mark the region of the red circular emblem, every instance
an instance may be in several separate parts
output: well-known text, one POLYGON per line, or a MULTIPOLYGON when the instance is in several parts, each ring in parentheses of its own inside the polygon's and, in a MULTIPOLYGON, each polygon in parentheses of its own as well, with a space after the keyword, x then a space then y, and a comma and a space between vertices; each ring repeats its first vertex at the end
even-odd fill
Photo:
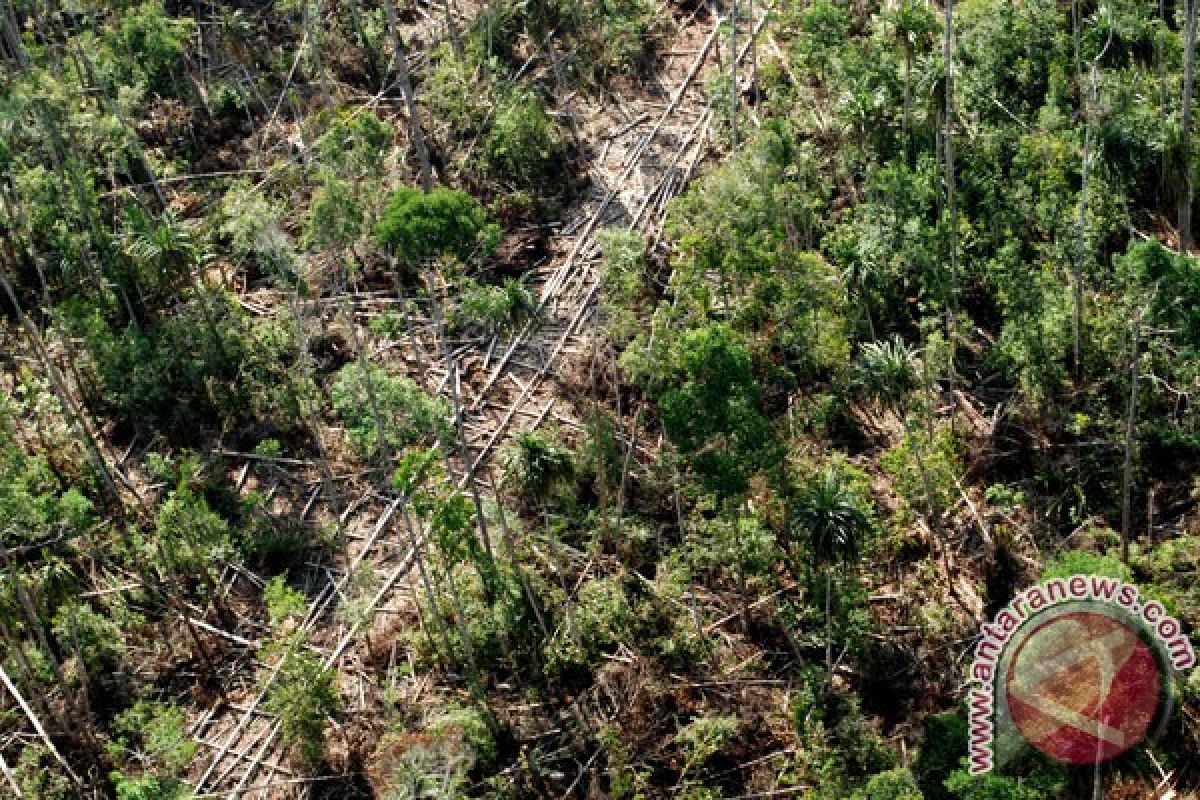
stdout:
POLYGON ((1078 764, 1095 764, 1122 754, 1142 740, 1155 717, 1160 699, 1160 668, 1150 648, 1134 630, 1120 620, 1101 612, 1074 611, 1055 616, 1030 630, 1014 651, 1004 682, 1011 718, 1023 737, 1037 749, 1058 760, 1078 764))

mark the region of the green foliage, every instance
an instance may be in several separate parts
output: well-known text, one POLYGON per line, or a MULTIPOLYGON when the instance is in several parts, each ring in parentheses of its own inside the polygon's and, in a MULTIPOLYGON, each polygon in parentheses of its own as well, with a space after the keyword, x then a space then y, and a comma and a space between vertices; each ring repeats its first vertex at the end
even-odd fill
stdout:
POLYGON ((837 468, 829 467, 802 487, 793 505, 792 524, 804 532, 809 556, 815 563, 828 565, 838 561, 846 563, 857 559, 862 539, 874 530, 874 524, 864 509, 864 502, 846 483, 837 468))
POLYGON ((156 776, 144 775, 129 778, 120 772, 114 772, 109 776, 116 790, 117 800, 187 800, 193 795, 185 783, 175 778, 161 778, 156 776))
POLYGON ((1066 769, 1063 765, 1046 763, 1035 769, 1024 770, 1020 779, 999 774, 971 775, 965 770, 957 770, 945 782, 946 788, 951 792, 951 796, 960 800, 1048 800, 1065 797, 1068 786, 1066 769))
POLYGON ((0 406, 0 515, 6 522, 0 534, 0 541, 6 546, 15 546, 20 542, 30 543, 63 532, 83 531, 94 519, 93 505, 77 488, 63 489, 45 455, 29 455, 5 436, 4 411, 0 406))
POLYGON ((324 667, 317 656, 304 649, 293 633, 272 644, 267 655, 282 659, 275 679, 267 689, 265 708, 280 718, 282 739, 289 747, 293 747, 301 762, 307 766, 315 766, 324 756, 324 727, 327 720, 340 712, 342 704, 336 681, 338 673, 333 669, 324 667))
POLYGON ((891 478, 910 511, 917 511, 923 514, 940 514, 951 508, 958 498, 958 480, 963 473, 959 441, 949 426, 936 429, 931 436, 928 431, 911 430, 906 432, 901 442, 888 450, 880 459, 880 464, 891 478))
POLYGON ((475 326, 481 327, 488 335, 494 335, 503 330, 515 328, 533 315, 537 307, 537 303, 532 293, 526 286, 516 279, 506 279, 502 285, 481 284, 467 277, 463 282, 456 298, 456 304, 449 313, 447 321, 451 330, 459 330, 475 326))
POLYGON ((561 623, 560 633, 546 645, 546 668, 552 673, 561 673, 573 668, 593 666, 601 657, 621 643, 630 641, 634 620, 628 596, 620 581, 614 578, 597 578, 582 582, 572 604, 572 610, 566 611, 561 623))
POLYGON ((737 734, 739 723, 738 717, 731 715, 697 717, 680 730, 675 738, 675 742, 682 748, 684 761, 680 774, 680 782, 702 767, 711 758, 725 748, 737 734))
POLYGON ((561 180, 561 169, 565 157, 559 135, 540 98, 532 92, 516 90, 501 98, 489 131, 483 143, 483 164, 487 177, 509 186, 545 189, 548 181, 552 185, 556 178, 561 180))
POLYGON ((119 15, 117 23, 104 39, 112 54, 102 66, 111 72, 110 77, 118 86, 143 82, 152 92, 169 93, 178 77, 181 57, 195 26, 195 22, 187 18, 172 18, 167 15, 161 0, 147 0, 141 4, 125 10, 119 15))
POLYGON ((410 268, 434 258, 448 256, 466 262, 487 258, 498 243, 500 232, 496 225, 488 223, 485 209, 466 193, 444 187, 438 187, 427 193, 406 186, 393 192, 376 228, 377 241, 410 268))
POLYGON ((268 582, 264 588, 263 596, 272 628, 278 629, 287 621, 303 614, 307 609, 306 599, 302 593, 291 588, 287 584, 285 576, 277 575, 268 582))
POLYGON ((923 800, 924 796, 911 772, 905 768, 897 768, 872 776, 867 782, 863 789, 855 792, 851 795, 850 800, 923 800))
POLYGON ((295 358, 294 332, 287 319, 249 318, 228 293, 201 289, 159 320, 142 329, 131 325, 120 331, 111 330, 99 311, 80 309, 67 324, 82 335, 102 383, 105 400, 119 416, 137 426, 155 426, 185 441, 198 435, 205 424, 273 424, 280 430, 293 430, 302 422, 301 387, 294 383, 288 368, 295 358))
POLYGON ((386 735, 380 742, 373 760, 376 771, 385 775, 386 790, 380 795, 385 800, 420 800, 424 798, 450 799, 462 796, 466 792, 468 772, 491 765, 496 755, 496 744, 480 713, 473 709, 452 708, 432 714, 420 733, 413 735, 399 732, 386 735))
POLYGON ((908 394, 918 386, 918 374, 917 353, 898 337, 885 340, 864 343, 860 347, 859 359, 856 364, 857 382, 865 394, 888 408, 903 409, 908 394))
POLYGON ((169 210, 156 219, 135 206, 127 215, 124 228, 118 238, 123 252, 129 260, 132 274, 126 284, 137 288, 137 295, 147 311, 156 310, 193 279, 192 271, 205 260, 190 230, 169 210))
POLYGON ((709 173, 672 204, 666 228, 675 241, 676 267, 673 288, 684 312, 714 316, 719 314, 741 333, 760 336, 762 348, 783 351, 787 368, 799 379, 812 379, 831 376, 844 368, 850 353, 846 324, 847 298, 839 272, 820 254, 811 251, 828 188, 816 167, 816 158, 810 147, 800 144, 788 124, 772 120, 727 163, 709 173))
POLYGON ((1049 580, 1055 578, 1065 578, 1075 575, 1097 575, 1121 578, 1127 581, 1130 577, 1130 570, 1115 557, 1077 550, 1068 550, 1057 554, 1046 562, 1042 569, 1041 580, 1049 580))
POLYGON ((771 440, 769 423, 759 409, 760 387, 752 368, 750 353, 739 336, 726 324, 711 323, 706 326, 686 331, 676 340, 663 374, 652 390, 658 398, 664 428, 667 435, 710 489, 724 496, 733 496, 745 490, 751 474, 771 463, 771 440))
POLYGON ((168 776, 181 774, 191 762, 197 750, 197 745, 188 734, 184 709, 174 705, 140 699, 133 707, 121 713, 113 724, 118 736, 111 744, 116 751, 129 753, 136 752, 142 754, 155 769, 168 776))
POLYGON ((310 204, 309 217, 305 232, 304 241, 306 245, 321 250, 333 250, 351 248, 362 234, 364 225, 364 212, 350 184, 331 175, 326 178, 314 194, 310 204))
POLYGON ((953 796, 947 790, 945 782, 959 766, 960 761, 964 759, 968 745, 966 716, 960 710, 950 710, 927 717, 924 722, 923 738, 914 771, 923 793, 930 800, 952 800, 953 796))
POLYGON ((798 706, 793 708, 793 720, 803 723, 796 726, 799 735, 798 778, 814 786, 816 797, 833 799, 853 796, 850 788, 859 785, 864 778, 876 775, 895 766, 895 756, 862 713, 857 696, 839 694, 829 686, 827 674, 819 670, 814 670, 807 675, 798 706))
POLYGON ((210 507, 205 499, 186 485, 181 485, 169 494, 155 515, 155 541, 159 550, 156 560, 165 576, 204 575, 216 567, 217 560, 231 552, 229 524, 210 507))
POLYGON ((606 330, 610 341, 619 346, 623 346, 633 339, 639 329, 637 313, 645 298, 647 269, 646 244, 642 236, 636 232, 622 229, 610 228, 601 232, 598 238, 603 254, 601 271, 602 305, 606 330))
MULTIPOLYGON (((283 226, 284 210, 246 182, 231 186, 223 198, 217 218, 217 232, 221 239, 229 243, 236 258, 254 262, 268 273, 289 284, 294 282, 299 272, 299 263, 291 238, 283 226)), ((339 208, 338 213, 343 217, 348 212, 339 208)), ((343 228, 345 224, 342 218, 337 218, 343 228)))
POLYGON ((471 41, 472 47, 457 55, 449 43, 444 43, 430 54, 434 64, 425 94, 425 100, 434 118, 447 124, 453 136, 460 138, 476 135, 483 130, 495 106, 496 85, 481 75, 484 56, 490 35, 494 50, 502 50, 505 43, 501 38, 505 33, 503 25, 510 10, 505 4, 493 4, 491 13, 483 11, 477 19, 477 28, 471 32, 475 36, 482 37, 483 41, 471 41))
POLYGON ((62 769, 49 751, 39 742, 29 744, 21 748, 18 760, 13 769, 17 782, 26 797, 42 800, 75 800, 78 796, 78 789, 62 769))
POLYGON ((354 112, 342 112, 335 117, 325 132, 316 142, 316 148, 324 166, 345 177, 358 177, 376 175, 383 171, 384 161, 395 135, 394 129, 369 109, 361 109, 354 112))
POLYGON ((380 455, 380 437, 391 450, 400 450, 410 445, 448 439, 451 433, 451 412, 447 401, 429 395, 410 377, 393 375, 381 367, 365 368, 357 362, 343 366, 330 390, 333 408, 347 426, 347 435, 362 458, 372 459, 380 455))
POLYGON ((570 452, 560 443, 544 434, 535 431, 519 434, 505 456, 504 471, 507 478, 522 496, 533 502, 545 501, 568 485, 575 473, 575 466, 570 452))
POLYGON ((118 685, 117 673, 121 672, 122 658, 125 651, 125 643, 120 625, 108 614, 102 615, 86 603, 65 603, 55 612, 52 627, 55 637, 68 652, 76 653, 82 660, 88 672, 89 680, 103 688, 112 688, 118 685))

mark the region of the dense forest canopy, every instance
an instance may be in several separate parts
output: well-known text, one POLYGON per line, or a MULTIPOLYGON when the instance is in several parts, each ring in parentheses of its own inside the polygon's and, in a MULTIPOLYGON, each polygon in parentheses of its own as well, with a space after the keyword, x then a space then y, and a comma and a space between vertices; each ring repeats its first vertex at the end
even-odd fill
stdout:
POLYGON ((1046 576, 1093 572, 1130 579, 1192 631, 1200 622, 1200 267, 1193 233, 1198 165, 1192 99, 1198 0, 665 0, 0 0, 0 797, 139 800, 230 797, 425 798, 459 797, 989 799, 1200 797, 1200 677, 1183 675, 1165 732, 1099 769, 1069 767, 1034 752, 989 777, 967 774, 966 668, 982 624, 1022 588, 1046 576))

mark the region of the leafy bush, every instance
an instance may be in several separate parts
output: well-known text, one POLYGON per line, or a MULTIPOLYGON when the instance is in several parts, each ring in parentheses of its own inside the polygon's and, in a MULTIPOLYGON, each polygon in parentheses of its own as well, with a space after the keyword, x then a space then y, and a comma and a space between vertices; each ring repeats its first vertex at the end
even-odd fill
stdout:
POLYGON ((358 362, 345 365, 339 372, 331 391, 333 408, 346 424, 349 439, 361 456, 370 459, 380 455, 380 434, 390 449, 397 450, 421 442, 430 443, 439 439, 447 439, 451 433, 451 411, 446 401, 429 395, 413 380, 404 376, 396 376, 379 367, 371 367, 368 371, 358 362))
POLYGON ((1077 550, 1060 552, 1044 564, 1040 579, 1066 578, 1075 575, 1097 575, 1121 578, 1126 581, 1130 576, 1130 570, 1115 557, 1077 550))
POLYGON ((923 800, 924 796, 911 772, 905 768, 897 768, 872 776, 867 782, 864 788, 852 794, 850 800, 923 800))
POLYGON ((646 292, 646 243, 639 233, 622 229, 611 228, 601 232, 598 237, 603 255, 601 270, 602 280, 602 306, 606 329, 609 339, 619 346, 628 343, 636 334, 639 326, 637 312, 646 292))
POLYGON ((686 331, 673 343, 672 364, 666 365, 665 386, 656 393, 667 435, 710 489, 727 496, 743 491, 752 473, 771 462, 770 425, 759 409, 760 387, 752 368, 751 358, 742 338, 726 325, 713 323, 686 331))
POLYGON ((152 701, 142 700, 116 718, 114 728, 117 735, 107 746, 112 757, 141 762, 140 775, 129 775, 117 770, 109 775, 119 800, 184 800, 191 796, 189 787, 179 778, 193 759, 197 746, 187 732, 185 713, 181 707, 152 701))
POLYGON ((381 245, 411 268, 436 257, 450 256, 464 262, 486 258, 498 244, 500 233, 498 226, 488 223, 486 209, 464 192, 439 186, 426 194, 409 186, 393 192, 376 228, 376 236, 381 245))
POLYGON ((187 732, 186 715, 182 708, 174 705, 140 699, 133 707, 120 714, 115 721, 114 728, 118 735, 109 748, 118 752, 141 753, 155 769, 170 775, 180 775, 191 762, 196 752, 197 746, 187 732))
POLYGON ((108 35, 107 42, 112 51, 112 57, 103 65, 112 71, 112 76, 120 86, 144 81, 151 91, 165 93, 170 90, 186 44, 195 23, 188 18, 172 18, 167 15, 161 0, 148 0, 119 15, 118 23, 108 35))
POLYGON ((879 461, 910 510, 925 514, 939 515, 950 509, 958 497, 957 481, 963 473, 959 442, 949 426, 934 431, 931 441, 926 431, 908 431, 900 443, 888 450, 879 461))
POLYGON ((271 579, 264 588, 263 595, 264 602, 267 608, 268 618, 273 628, 278 629, 288 620, 303 614, 308 609, 304 595, 288 586, 284 575, 278 575, 271 579))
POLYGON ((547 182, 552 182, 562 176, 563 147, 553 122, 547 113, 541 100, 531 92, 517 90, 501 99, 483 146, 483 156, 485 171, 489 178, 517 187, 545 189, 547 182))
POLYGON ((627 595, 619 580, 614 578, 599 578, 586 581, 580 586, 571 611, 567 611, 569 618, 562 619, 558 636, 546 645, 546 665, 548 670, 561 673, 573 669, 590 667, 605 653, 621 642, 629 640, 634 618, 627 595))
POLYGON ((294 282, 299 273, 299 263, 291 237, 283 227, 284 210, 246 183, 238 183, 230 188, 222 200, 217 219, 217 233, 230 244, 234 256, 239 259, 250 260, 267 273, 289 284, 294 282))
POLYGON ((518 435, 504 455, 504 471, 506 479, 523 497, 532 502, 543 502, 550 499, 571 481, 575 473, 575 465, 570 451, 554 438, 543 433, 532 431, 518 435))
POLYGON ((491 336, 502 330, 515 327, 531 316, 537 308, 537 303, 532 293, 517 279, 508 279, 501 285, 482 284, 468 278, 463 283, 456 297, 456 303, 449 313, 447 321, 452 330, 459 330, 475 326, 481 327, 491 336))
POLYGON ((155 515, 155 539, 161 549, 161 567, 167 576, 203 574, 214 568, 216 560, 231 551, 229 524, 210 508, 206 500, 185 484, 172 491, 155 515))
POLYGON ((82 310, 68 323, 83 336, 97 369, 107 403, 121 418, 138 427, 155 426, 185 441, 195 438, 206 424, 273 424, 281 431, 293 430, 302 423, 301 390, 287 370, 295 355, 294 332, 284 319, 249 319, 231 296, 221 291, 199 290, 168 315, 143 329, 131 325, 119 332, 111 331, 100 312, 82 310))
POLYGON ((316 143, 316 148, 325 167, 345 177, 377 175, 383 171, 383 162, 395 135, 393 127, 368 109, 359 109, 353 113, 343 112, 337 115, 316 143))
POLYGON ((309 216, 304 235, 304 243, 319 250, 332 250, 351 247, 362 233, 364 224, 364 211, 350 184, 332 175, 325 177, 321 185, 314 193, 309 208, 309 216))

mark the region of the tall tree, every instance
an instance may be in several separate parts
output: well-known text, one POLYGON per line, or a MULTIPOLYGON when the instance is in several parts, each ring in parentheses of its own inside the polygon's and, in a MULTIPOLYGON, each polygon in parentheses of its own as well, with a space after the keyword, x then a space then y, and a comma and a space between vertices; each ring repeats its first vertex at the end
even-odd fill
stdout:
POLYGON ((385 0, 385 7, 388 31, 393 47, 393 62, 396 66, 401 90, 409 118, 411 140, 420 164, 422 187, 427 192, 433 189, 433 182, 431 162, 420 120, 419 114, 407 61, 407 52, 399 33, 394 0, 385 0))
POLYGON ((1191 0, 1187 4, 1185 40, 1185 68, 1182 104, 1181 137, 1180 145, 1183 174, 1183 189, 1178 199, 1178 227, 1179 249, 1180 253, 1186 253, 1192 244, 1191 225, 1191 213, 1194 194, 1193 177, 1193 166, 1191 159, 1190 129, 1191 125, 1191 99, 1193 88, 1197 11, 1200 0, 1191 0))
POLYGON ((826 671, 832 673, 833 666, 832 604, 833 584, 833 569, 836 564, 844 565, 857 558, 860 542, 872 527, 870 520, 835 468, 830 467, 804 487, 797 500, 792 521, 803 530, 810 557, 814 565, 823 568, 825 580, 824 608, 826 628, 826 671))

